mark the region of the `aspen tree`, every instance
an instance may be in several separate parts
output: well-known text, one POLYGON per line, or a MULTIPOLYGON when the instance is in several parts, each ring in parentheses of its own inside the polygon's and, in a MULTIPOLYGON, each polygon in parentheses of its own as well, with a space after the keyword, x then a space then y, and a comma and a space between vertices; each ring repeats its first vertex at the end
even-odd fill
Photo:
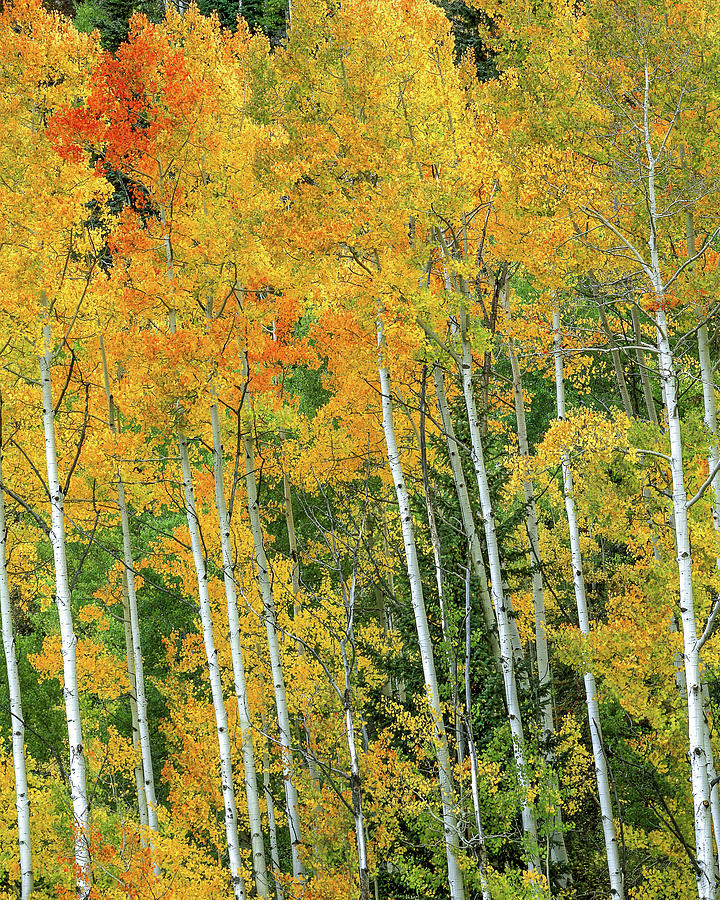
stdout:
MULTIPOLYGON (((683 448, 673 355, 668 335, 668 323, 664 308, 664 288, 655 246, 651 235, 652 276, 658 305, 656 316, 659 369, 670 441, 670 464, 672 475, 674 517, 680 589, 680 611, 683 630, 684 658, 689 724, 689 741, 698 865, 698 889, 701 900, 715 900, 716 886, 711 815, 710 785, 708 779, 708 747, 705 741, 705 728, 700 665, 700 638, 698 634, 692 583, 692 561, 688 517, 688 503, 683 462, 683 448)), ((649 151, 651 173, 653 166, 653 152, 649 151)), ((653 207, 654 196, 651 200, 651 214, 657 214, 653 207)), ((651 197, 653 192, 651 175, 649 180, 651 197)))
MULTIPOLYGON (((24 722, 12 614, 7 566, 7 528, 5 516, 5 504, 2 468, 2 437, 0 433, 0 614, 9 694, 13 759, 18 827, 18 838, 21 879, 21 900, 28 900, 34 888, 34 875, 30 826, 30 804, 25 757, 24 722)), ((0 401, 0 427, 1 423, 2 400, 0 401)))
POLYGON ((450 624, 445 593, 445 580, 442 559, 442 548, 430 488, 428 471, 426 425, 426 400, 427 368, 423 366, 420 406, 420 427, 418 433, 410 414, 408 417, 415 432, 420 451, 423 492, 428 521, 441 619, 441 628, 443 640, 443 649, 446 660, 452 694, 455 729, 456 749, 459 764, 465 757, 465 738, 462 726, 462 719, 457 681, 458 677, 457 663, 451 640, 450 624))
POLYGON ((349 590, 342 584, 347 620, 346 628, 340 643, 340 652, 343 666, 344 690, 340 692, 344 710, 346 735, 351 768, 350 779, 353 814, 358 855, 358 867, 361 900, 370 900, 369 866, 364 812, 363 808, 360 766, 356 746, 356 733, 352 686, 352 665, 348 652, 348 646, 353 648, 353 659, 356 655, 354 628, 353 623, 355 607, 355 596, 357 581, 356 570, 354 569, 349 590))
MULTIPOLYGON (((148 828, 148 812, 141 752, 134 652, 127 571, 123 570, 121 591, 122 595, 123 619, 128 677, 130 691, 129 702, 131 714, 132 742, 137 759, 134 769, 139 822, 141 826, 141 841, 144 845, 145 837, 142 830, 148 828)), ((99 341, 103 378, 108 409, 108 422, 110 429, 114 432, 116 427, 114 406, 103 336, 100 334, 99 341)))
MULTIPOLYGON (((226 599, 230 647, 241 737, 244 778, 252 851, 252 865, 257 895, 265 900, 269 897, 270 887, 268 880, 259 801, 258 782, 249 705, 242 648, 229 513, 225 493, 224 470, 224 457, 217 390, 211 376, 209 391, 211 400, 210 413, 212 434, 213 472, 215 503, 218 519, 222 559, 223 577, 226 599)), ((213 304, 210 296, 205 311, 208 324, 213 320, 213 304)))
MULTIPOLYGON (((550 746, 555 737, 555 725, 552 692, 552 675, 547 630, 544 590, 535 487, 532 479, 523 479, 523 490, 525 505, 525 519, 532 584, 535 631, 536 660, 542 717, 543 739, 546 746, 546 761, 551 774, 556 764, 554 752, 550 746)), ((517 351, 513 337, 509 336, 507 341, 508 353, 511 366, 514 406, 515 410, 518 446, 521 458, 527 460, 530 455, 522 377, 517 351)), ((561 814, 559 810, 554 814, 554 823, 550 850, 552 859, 567 872, 569 862, 563 834, 561 814)), ((502 303, 509 320, 511 315, 508 293, 507 276, 500 287, 502 303)), ((566 886, 567 875, 562 875, 560 879, 561 886, 566 886)))
POLYGON ((129 602, 126 576, 123 576, 121 589, 122 593, 123 624, 126 652, 126 661, 130 693, 129 702, 131 714, 132 743, 136 759, 134 771, 138 809, 138 819, 141 829, 141 846, 145 845, 145 838, 143 830, 148 828, 148 812, 145 791, 139 732, 139 727, 136 694, 136 678, 130 617, 129 602))
POLYGON ((491 900, 491 892, 487 874, 488 856, 484 830, 481 813, 479 791, 479 764, 472 719, 471 666, 472 608, 470 586, 470 568, 466 569, 465 612, 464 682, 465 694, 465 715, 471 767, 471 787, 479 853, 479 873, 483 900, 491 900))
POLYGON ((223 452, 218 403, 214 401, 210 408, 213 440, 213 466, 216 506, 218 513, 231 652, 241 734, 241 742, 252 849, 252 861, 257 893, 262 899, 270 896, 261 821, 254 750, 241 641, 229 518, 225 496, 223 468, 223 452))
POLYGON ((408 576, 424 678, 433 720, 435 752, 437 761, 450 892, 451 900, 464 900, 465 892, 459 860, 459 839, 451 763, 441 706, 431 638, 429 631, 409 500, 394 428, 390 376, 383 360, 384 346, 382 324, 378 319, 378 343, 380 359, 379 370, 384 431, 389 464, 399 508, 408 576))
MULTIPOLYGON (((217 650, 215 643, 206 564, 195 500, 187 437, 182 430, 178 428, 176 435, 181 466, 186 519, 190 535, 193 560, 197 581, 202 632, 212 698, 220 759, 221 786, 230 871, 235 900, 246 900, 246 890, 242 872, 242 860, 240 852, 238 834, 238 819, 234 786, 230 739, 217 650)), ((171 239, 166 226, 166 213, 161 205, 161 218, 165 227, 164 244, 166 259, 166 275, 168 286, 172 290, 174 281, 174 260, 171 239)), ((169 315, 169 328, 171 337, 176 334, 176 312, 171 308, 169 315)), ((158 162, 158 168, 162 173, 162 167, 158 162)))
POLYGON ((275 885, 277 900, 283 900, 284 892, 280 874, 279 849, 274 800, 272 791, 269 745, 269 737, 267 717, 263 709, 261 713, 261 721, 263 738, 262 747, 262 766, 264 795, 266 806, 270 847, 270 855, 275 885))
MULTIPOLYGON (((291 482, 286 468, 283 463, 283 500, 291 563, 291 583, 293 598, 293 618, 297 617, 301 610, 299 598, 300 586, 300 563, 293 507, 291 482)), ((319 780, 316 762, 312 749, 312 739, 306 721, 298 721, 297 725, 301 744, 300 751, 303 755, 313 782, 317 784, 319 780), (304 738, 304 746, 301 745, 304 738)), ((298 640, 297 651, 301 656, 304 651, 303 643, 298 640)), ((284 430, 281 434, 282 441, 286 440, 284 430)))
MULTIPOLYGON (((715 380, 711 357, 707 322, 701 318, 697 331, 698 354, 703 397, 704 424, 708 434, 708 463, 710 484, 713 493, 712 510, 713 525, 716 532, 720 532, 720 453, 715 380)), ((703 682, 703 712, 704 742, 710 790, 711 811, 717 863, 717 872, 720 876, 720 789, 714 759, 707 713, 709 706, 709 695, 707 684, 703 682)), ((688 258, 692 259, 697 253, 694 223, 692 208, 687 208, 686 213, 686 234, 688 258)), ((709 616, 716 614, 720 600, 716 600, 709 616)), ((716 559, 716 566, 720 571, 720 553, 716 559)), ((684 164, 684 153, 681 146, 680 159, 684 164)))
POLYGON ((483 518, 491 579, 491 590, 498 627, 503 677, 508 715, 511 729, 522 813, 523 829, 528 842, 527 855, 530 870, 539 870, 540 866, 536 818, 529 794, 530 785, 527 767, 523 724, 517 688, 516 651, 513 645, 513 632, 503 579, 495 521, 484 459, 480 429, 472 381, 472 352, 469 339, 467 313, 461 307, 460 318, 460 330, 462 350, 460 373, 470 431, 472 461, 476 476, 483 518))
MULTIPOLYGON (((223 799, 225 827, 234 900, 246 900, 246 890, 242 872, 242 863, 238 835, 238 819, 234 785, 230 738, 217 651, 215 643, 206 564, 200 532, 200 522, 197 514, 187 437, 181 429, 177 429, 176 434, 181 466, 186 519, 190 536, 193 561, 197 579, 201 624, 213 705, 220 760, 221 790, 223 799)), ((174 290, 175 274, 174 255, 166 208, 160 203, 160 217, 163 230, 163 243, 165 254, 165 275, 169 291, 174 290)), ((169 329, 171 337, 177 333, 175 307, 169 310, 169 329)), ((157 159, 157 167, 161 186, 164 177, 162 163, 157 159)), ((178 413, 182 415, 183 411, 179 405, 178 413)))
POLYGON ((237 829, 237 815, 233 779, 230 739, 223 695, 218 656, 214 637, 207 574, 196 509, 187 439, 183 432, 178 432, 178 446, 182 469, 183 487, 188 528, 190 533, 192 552, 197 577, 203 637, 216 724, 216 730, 220 755, 221 781, 226 832, 234 900, 245 900, 246 896, 237 829))
POLYGON ((444 375, 441 366, 436 362, 433 372, 437 401, 440 414, 457 497, 465 534, 469 544, 471 561, 474 574, 478 580, 483 620, 494 658, 500 671, 500 647, 497 634, 497 625, 488 586, 487 577, 479 535, 475 523, 467 485, 459 453, 459 447, 456 437, 445 389, 444 375))
POLYGON ((42 299, 43 313, 42 331, 44 352, 39 356, 40 379, 48 493, 51 507, 51 526, 49 537, 53 553, 56 589, 55 598, 60 625, 63 665, 63 689, 70 755, 69 777, 73 815, 75 861, 77 866, 76 883, 79 900, 88 900, 92 886, 92 872, 89 847, 90 829, 90 809, 86 783, 85 755, 80 711, 76 656, 77 638, 74 629, 71 605, 71 594, 66 555, 64 495, 59 476, 55 434, 55 415, 52 392, 51 369, 54 357, 50 319, 51 307, 44 294, 42 299))
MULTIPOLYGON (((132 553, 129 516, 123 479, 118 465, 116 481, 123 545, 123 585, 127 593, 127 610, 131 643, 132 667, 130 674, 131 685, 134 689, 134 700, 142 764, 142 791, 137 792, 139 807, 146 809, 150 846, 153 850, 153 834, 158 832, 157 800, 155 790, 149 720, 145 688, 144 665, 141 641, 135 575, 135 565, 132 553)), ((120 426, 114 406, 104 343, 101 335, 99 341, 110 427, 119 435, 120 426)), ((156 862, 156 875, 161 874, 156 862)))
POLYGON ((259 503, 255 471, 253 435, 251 429, 253 422, 248 421, 243 438, 248 509, 257 567, 257 579, 263 606, 263 618, 266 629, 276 706, 283 770, 287 817, 289 825, 294 878, 304 879, 305 873, 301 852, 302 840, 298 806, 299 800, 293 774, 293 762, 290 718, 278 639, 275 605, 259 512, 259 503))
MULTIPOLYGON (((650 304, 655 326, 655 348, 669 443, 669 463, 672 479, 672 507, 679 587, 679 602, 688 717, 688 748, 690 764, 697 865, 697 887, 700 900, 715 900, 717 888, 713 842, 711 785, 708 776, 711 748, 706 738, 700 651, 709 633, 706 629, 699 633, 692 577, 693 571, 688 510, 691 505, 687 494, 677 374, 669 324, 669 288, 694 260, 690 258, 669 274, 663 272, 666 257, 662 247, 664 221, 674 200, 667 197, 666 170, 670 145, 692 77, 704 78, 702 71, 694 72, 691 67, 701 63, 675 35, 669 36, 666 19, 658 20, 656 32, 643 27, 628 30, 631 46, 628 50, 633 69, 632 74, 638 97, 634 122, 638 139, 632 150, 640 177, 635 182, 647 214, 647 222, 642 223, 640 232, 621 233, 601 208, 586 202, 581 210, 615 240, 620 237, 623 250, 639 267, 650 288, 650 304), (656 106, 662 98, 665 111, 669 111, 669 125, 663 118, 662 138, 658 139, 656 106), (658 86, 659 80, 672 77, 672 89, 669 93, 665 84, 658 86), (655 64, 658 59, 663 59, 663 70, 655 64), (677 79, 678 71, 682 73, 682 82, 677 79)), ((618 10, 618 23, 624 28, 636 13, 618 10)), ((703 253, 718 232, 717 226, 698 253, 703 253)), ((682 34, 683 41, 697 41, 697 36, 682 34)))
MULTIPOLYGON (((601 815, 612 898, 622 900, 625 896, 623 875, 613 814, 606 754, 603 739, 595 677, 591 669, 585 668, 584 681, 601 815)), ((573 579, 580 631, 586 638, 591 634, 587 604, 578 524, 575 504, 573 478, 568 453, 563 453, 562 460, 563 493, 569 530, 573 579)), ((553 319, 557 418, 564 421, 566 413, 563 363, 559 313, 555 311, 553 319)))

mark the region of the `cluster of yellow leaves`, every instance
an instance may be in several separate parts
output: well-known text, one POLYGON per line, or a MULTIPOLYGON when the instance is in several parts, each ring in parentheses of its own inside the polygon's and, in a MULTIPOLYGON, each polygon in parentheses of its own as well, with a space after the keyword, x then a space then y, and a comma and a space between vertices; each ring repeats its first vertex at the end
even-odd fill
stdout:
MULTIPOLYGON (((112 654, 104 645, 90 638, 80 637, 76 646, 78 685, 83 693, 92 695, 102 700, 113 701, 127 694, 129 689, 127 671, 125 663, 112 654)), ((29 654, 28 658, 39 675, 41 680, 56 679, 63 685, 63 660, 59 635, 47 635, 43 641, 42 650, 35 654, 29 654)))

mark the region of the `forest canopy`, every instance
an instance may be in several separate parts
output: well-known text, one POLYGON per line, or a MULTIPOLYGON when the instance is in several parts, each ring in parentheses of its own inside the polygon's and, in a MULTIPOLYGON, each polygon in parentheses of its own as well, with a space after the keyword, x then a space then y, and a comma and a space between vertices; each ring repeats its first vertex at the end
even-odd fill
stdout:
POLYGON ((720 435, 717 413, 720 359, 720 7, 677 0, 447 0, 293 0, 291 5, 84 0, 71 18, 34 0, 4 0, 0 23, 0 601, 5 666, 0 679, 0 898, 101 900, 475 900, 715 900, 720 890, 720 743, 714 720, 720 704, 720 435))

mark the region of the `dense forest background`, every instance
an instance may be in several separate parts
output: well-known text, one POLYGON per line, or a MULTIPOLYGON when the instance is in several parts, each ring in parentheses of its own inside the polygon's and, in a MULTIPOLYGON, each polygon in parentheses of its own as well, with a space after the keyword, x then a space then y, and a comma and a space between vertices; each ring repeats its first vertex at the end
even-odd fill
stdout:
POLYGON ((89 0, 52 9, 36 0, 13 0, 0 11, 0 601, 5 664, 0 689, 0 897, 333 900, 600 898, 616 900, 715 900, 720 886, 720 784, 715 717, 720 699, 720 433, 718 422, 720 239, 718 144, 720 8, 674 0, 430 2, 423 0, 305 0, 165 6, 152 0, 89 0))

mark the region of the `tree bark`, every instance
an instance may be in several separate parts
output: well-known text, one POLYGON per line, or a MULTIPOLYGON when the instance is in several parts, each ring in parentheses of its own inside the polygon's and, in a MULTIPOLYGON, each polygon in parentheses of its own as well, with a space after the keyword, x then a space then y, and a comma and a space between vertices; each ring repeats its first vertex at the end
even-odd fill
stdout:
POLYGON ((465 745, 458 685, 457 661, 453 650, 449 622, 446 605, 442 561, 442 549, 430 489, 428 470, 425 421, 426 413, 426 367, 423 367, 419 437, 421 460, 423 491, 428 519, 440 611, 444 650, 453 700, 456 747, 458 762, 462 762, 465 757, 465 745))
MULTIPOLYGON (((132 671, 129 676, 134 684, 135 710, 142 764, 142 792, 137 793, 141 820, 144 811, 147 817, 147 825, 150 832, 149 840, 152 851, 153 847, 152 833, 158 833, 157 801, 155 789, 149 720, 145 687, 143 654, 141 643, 134 563, 130 533, 129 514, 122 477, 118 464, 117 481, 117 491, 123 544, 124 586, 127 591, 127 612, 132 652, 132 671)), ((102 335, 99 340, 110 426, 118 434, 119 424, 115 414, 104 343, 102 335)), ((155 871, 158 876, 160 871, 156 863, 155 871)))
POLYGON ((632 304, 631 313, 634 337, 636 345, 636 357, 639 370, 643 393, 644 398, 649 421, 656 426, 658 425, 658 420, 644 351, 642 346, 643 338, 638 311, 636 306, 632 304))
POLYGON ((540 870, 537 828, 535 812, 529 799, 530 786, 525 755, 525 739, 517 687, 516 662, 519 640, 516 624, 511 616, 512 611, 505 594, 494 515, 484 460, 480 430, 472 383, 472 355, 467 330, 467 314, 461 310, 462 363, 460 371, 470 430, 472 458, 477 480, 483 518, 491 579, 491 590, 498 627, 503 679, 517 772, 517 778, 521 793, 521 803, 523 827, 528 843, 528 866, 530 870, 540 870))
MULTIPOLYGON (((380 360, 379 372, 382 400, 383 423, 389 462, 400 512, 401 523, 412 602, 425 683, 433 718, 433 730, 442 808, 444 838, 447 858, 449 887, 452 900, 464 900, 465 892, 459 860, 459 838, 456 814, 451 762, 442 714, 431 639, 429 631, 408 494, 402 469, 393 422, 392 404, 389 372, 380 360)), ((382 327, 378 321, 378 340, 381 350, 383 344, 382 327)))
POLYGON ((478 867, 481 886, 482 900, 491 900, 491 893, 487 873, 488 855, 484 829, 481 814, 479 791, 479 765, 472 721, 471 664, 472 609, 470 587, 470 571, 468 568, 466 578, 465 615, 465 643, 464 666, 465 706, 465 716, 471 767, 471 789, 477 834, 478 850, 478 867))
POLYGON ((302 840, 298 804, 298 796, 293 776, 293 763, 290 718, 278 639, 276 611, 260 518, 257 485, 255 474, 254 451, 252 431, 248 428, 243 437, 246 466, 246 481, 250 522, 257 566, 257 578, 263 605, 263 617, 266 629, 277 712, 286 801, 286 809, 289 826, 294 877, 300 879, 306 877, 301 854, 302 840))
POLYGON ((143 768, 141 752, 136 692, 136 678, 132 637, 126 572, 123 572, 122 581, 123 624, 124 630, 129 689, 129 702, 131 714, 132 743, 136 758, 134 770, 138 808, 138 818, 140 826, 140 841, 142 847, 146 845, 145 831, 148 827, 148 811, 144 785, 143 768))
MULTIPOLYGON (((588 665, 584 674, 584 681, 594 761, 612 898, 616 900, 624 900, 624 881, 613 814, 607 762, 603 740, 596 685, 594 674, 588 665)), ((575 504, 573 479, 568 455, 564 452, 561 462, 565 505, 568 522, 574 587, 580 631, 586 639, 590 634, 590 627, 580 546, 580 537, 575 504)), ((565 407, 564 377, 559 312, 553 316, 554 338, 554 354, 558 419, 563 420, 566 414, 565 407)))
POLYGON ((267 720, 263 710, 261 720, 263 732, 263 782, 268 824, 271 860, 275 884, 277 900, 283 900, 284 896, 283 888, 280 876, 279 850, 274 802, 272 794, 268 728, 267 720))
POLYGON ((672 508, 674 516, 679 583, 680 616, 683 632, 684 660, 688 714, 688 749, 690 758, 697 865, 697 887, 700 900, 715 900, 717 888, 713 842, 710 786, 708 780, 708 765, 699 645, 694 600, 687 495, 684 477, 683 448, 676 375, 666 313, 666 299, 658 243, 658 225, 659 219, 656 190, 656 170, 658 158, 653 148, 650 124, 651 96, 651 74, 647 58, 645 62, 643 112, 644 140, 647 159, 647 179, 646 196, 649 219, 649 235, 650 265, 645 267, 653 288, 654 298, 657 349, 659 357, 659 375, 668 427, 672 481, 672 508))
MULTIPOLYGON (((541 559, 537 507, 533 479, 523 479, 523 489, 525 504, 525 520, 531 573, 535 629, 536 660, 546 764, 553 788, 557 791, 558 785, 555 773, 557 765, 554 751, 552 747, 555 736, 552 689, 552 675, 547 634, 547 626, 544 596, 544 583, 541 559)), ((522 462, 529 460, 530 455, 522 377, 514 341, 511 336, 508 340, 508 351, 511 367, 519 452, 522 462)), ((569 862, 564 837, 561 813, 559 807, 554 816, 550 850, 551 859, 561 870, 558 881, 561 887, 566 887, 568 882, 569 862)), ((503 303, 509 320, 510 310, 506 283, 501 288, 503 303)))
POLYGON ((344 687, 342 694, 347 742, 351 768, 350 781, 352 805, 358 855, 358 869, 361 900, 370 900, 370 886, 369 869, 362 795, 362 784, 359 760, 356 745, 352 683, 352 664, 347 652, 348 643, 352 648, 352 659, 357 658, 353 625, 355 592, 355 576, 354 574, 349 598, 346 598, 346 610, 347 618, 346 631, 340 645, 341 658, 343 663, 344 687))
POLYGON ((187 440, 184 434, 178 432, 178 446, 182 469, 186 516, 191 540, 192 553, 197 577, 201 620, 216 727, 220 758, 221 784, 230 869, 235 900, 246 900, 245 886, 242 876, 242 862, 239 846, 237 826, 237 814, 232 771, 231 748, 217 652, 215 645, 207 575, 195 502, 187 440))
POLYGON ((257 895, 262 898, 268 898, 270 893, 268 880, 259 801, 253 740, 242 650, 231 540, 230 524, 225 495, 223 468, 223 453, 218 403, 213 401, 210 412, 212 427, 215 495, 219 526, 232 662, 240 728, 245 790, 247 801, 252 850, 252 863, 257 895))
POLYGON ((10 708, 13 761, 16 795, 16 805, 18 824, 19 856, 21 879, 21 900, 27 900, 33 891, 34 879, 30 825, 30 802, 26 769, 24 735, 25 730, 15 643, 7 566, 7 539, 2 468, 2 437, 0 433, 0 615, 7 676, 10 708))
POLYGON ((480 585, 480 597, 483 622, 498 669, 501 672, 501 658, 496 619, 490 595, 480 539, 476 527, 468 490, 460 456, 449 406, 446 396, 443 373, 440 365, 436 363, 433 371, 437 401, 442 423, 464 530, 470 549, 470 555, 474 573, 480 585))
MULTIPOLYGON (((55 418, 51 384, 52 345, 51 327, 47 319, 43 327, 44 352, 39 359, 47 474, 51 508, 51 528, 49 536, 53 551, 56 585, 55 598, 59 616, 63 665, 63 688, 70 755, 69 776, 74 825, 74 851, 76 866, 76 886, 79 900, 87 900, 92 886, 92 873, 89 846, 90 811, 86 782, 86 770, 78 690, 76 659, 77 638, 73 627, 70 584, 67 567, 64 513, 64 496, 59 477, 55 435, 55 418)), ((47 301, 43 298, 48 317, 47 301)))

